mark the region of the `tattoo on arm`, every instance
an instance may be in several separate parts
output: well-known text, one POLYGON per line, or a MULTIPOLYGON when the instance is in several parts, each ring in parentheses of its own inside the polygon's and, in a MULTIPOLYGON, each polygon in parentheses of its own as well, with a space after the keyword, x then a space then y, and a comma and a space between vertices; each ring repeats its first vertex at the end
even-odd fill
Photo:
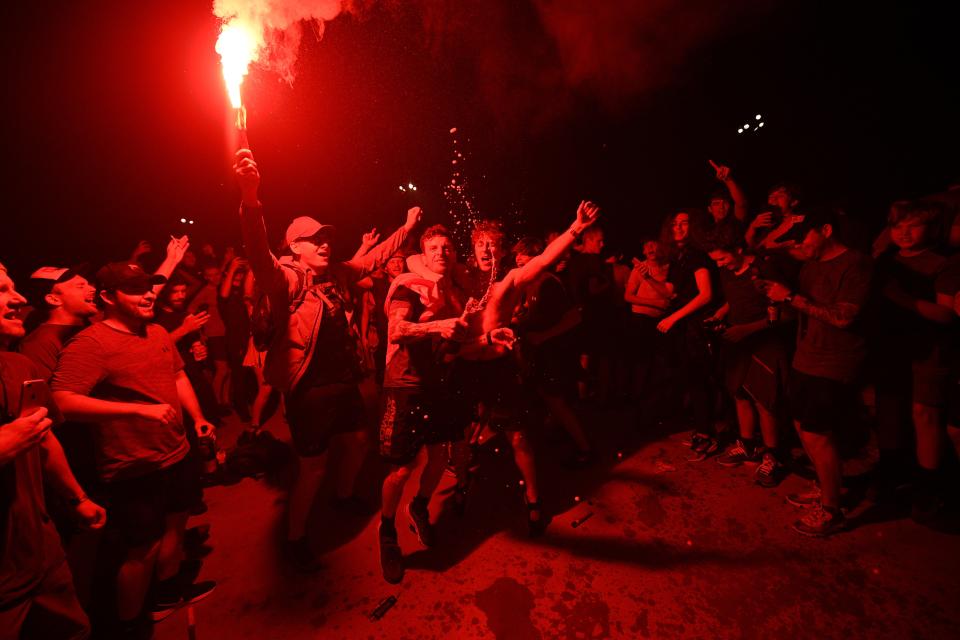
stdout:
POLYGON ((793 306, 802 313, 839 328, 847 328, 853 323, 860 310, 860 306, 852 303, 840 302, 825 306, 816 305, 802 296, 796 296, 793 306))
POLYGON ((409 320, 412 313, 412 306, 405 302, 393 301, 389 307, 388 320, 388 332, 390 341, 397 344, 414 342, 429 336, 432 332, 432 323, 428 322, 424 323, 413 322, 409 320))

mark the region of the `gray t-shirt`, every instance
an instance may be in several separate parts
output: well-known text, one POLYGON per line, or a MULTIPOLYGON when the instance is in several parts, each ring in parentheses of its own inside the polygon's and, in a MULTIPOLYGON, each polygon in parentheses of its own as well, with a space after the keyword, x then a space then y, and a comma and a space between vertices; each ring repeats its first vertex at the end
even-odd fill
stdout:
POLYGON ((170 466, 184 458, 189 451, 176 386, 176 375, 183 367, 183 362, 168 332, 157 324, 147 324, 143 335, 130 334, 100 322, 80 332, 65 347, 53 376, 51 386, 53 391, 68 391, 108 401, 171 405, 179 418, 169 426, 141 418, 127 417, 105 420, 91 426, 96 452, 98 476, 107 481, 139 476, 170 466))

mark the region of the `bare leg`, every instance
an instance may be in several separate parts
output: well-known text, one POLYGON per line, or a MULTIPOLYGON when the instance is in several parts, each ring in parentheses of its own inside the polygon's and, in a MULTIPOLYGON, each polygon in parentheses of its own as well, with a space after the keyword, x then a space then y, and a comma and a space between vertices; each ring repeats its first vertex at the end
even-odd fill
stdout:
POLYGON ((229 404, 229 368, 226 361, 216 360, 214 362, 215 370, 213 384, 218 404, 225 405, 229 404))
MULTIPOLYGON (((511 441, 515 462, 523 477, 526 497, 528 503, 536 503, 539 499, 535 463, 535 458, 533 449, 523 430, 511 433, 511 441)), ((529 514, 532 520, 537 520, 541 517, 539 511, 533 511, 529 514)))
POLYGON ((558 420, 574 441, 578 449, 582 452, 589 452, 591 448, 590 444, 581 426, 579 419, 562 396, 549 394, 540 388, 539 392, 551 414, 558 420))
POLYGON ((821 493, 821 503, 826 509, 839 510, 842 478, 840 459, 832 435, 828 434, 820 434, 804 431, 798 427, 804 449, 813 463, 820 483, 821 493))
POLYGON ((166 580, 172 578, 178 574, 183 557, 183 541, 188 515, 185 511, 184 513, 169 514, 166 519, 166 526, 163 538, 161 540, 157 559, 156 574, 157 580, 166 580))
POLYGON ((382 488, 382 503, 381 514, 383 518, 390 519, 395 518, 402 496, 405 485, 409 478, 416 464, 416 460, 407 465, 401 466, 394 466, 384 480, 382 488))
POLYGON ((322 481, 327 459, 327 452, 319 456, 299 459, 299 471, 298 476, 290 493, 288 509, 288 540, 298 540, 306 536, 306 524, 316 496, 322 481))
POLYGON ((365 431, 359 430, 350 433, 340 435, 335 438, 338 445, 342 445, 341 452, 341 458, 338 463, 336 482, 336 497, 342 499, 349 498, 354 494, 356 481, 369 448, 369 434, 365 431))
POLYGON ((748 398, 734 397, 740 436, 744 440, 749 441, 754 438, 756 431, 756 417, 753 402, 748 398))
POLYGON ((912 408, 913 420, 916 432, 917 461, 922 468, 931 471, 939 468, 941 459, 943 446, 942 442, 943 438, 942 428, 940 424, 941 417, 939 409, 925 405, 914 403, 912 408))
POLYGON ((128 550, 126 557, 119 570, 117 577, 117 614, 119 619, 123 621, 132 621, 140 615, 146 594, 152 582, 156 562, 160 546, 160 539, 149 544, 128 550))
POLYGON ((756 407, 759 417, 760 426, 763 443, 765 447, 772 450, 777 448, 779 443, 778 426, 776 416, 758 403, 756 407))
POLYGON ((253 367, 258 386, 258 390, 251 409, 252 420, 252 424, 258 427, 262 426, 263 420, 263 413, 273 391, 273 387, 264 382, 262 367, 253 367))
POLYGON ((449 458, 445 444, 435 444, 426 446, 427 454, 427 460, 420 478, 418 493, 419 497, 429 500, 435 491, 442 477, 449 458))

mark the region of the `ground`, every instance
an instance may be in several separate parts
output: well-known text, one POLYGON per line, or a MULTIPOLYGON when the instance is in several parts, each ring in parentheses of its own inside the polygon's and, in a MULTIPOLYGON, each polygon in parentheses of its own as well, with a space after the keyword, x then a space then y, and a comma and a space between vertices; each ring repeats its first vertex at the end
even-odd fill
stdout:
MULTIPOLYGON (((546 433, 537 438, 546 504, 554 519, 544 538, 528 539, 517 475, 503 441, 491 441, 481 453, 479 478, 463 518, 443 506, 449 495, 449 477, 431 504, 441 544, 429 552, 421 547, 401 514, 397 522, 408 568, 402 585, 384 583, 378 565, 376 514, 344 517, 319 500, 312 519, 314 548, 323 558, 324 570, 306 576, 285 565, 279 552, 285 495, 275 484, 253 479, 207 491, 208 512, 191 523, 211 523, 213 549, 200 576, 220 582, 216 592, 192 608, 198 640, 254 638, 495 638, 499 640, 550 638, 946 638, 960 635, 960 537, 920 526, 905 516, 861 504, 851 514, 851 531, 826 540, 802 537, 789 528, 799 511, 785 502, 785 494, 809 488, 809 480, 790 475, 778 489, 764 490, 752 483, 753 466, 725 469, 711 460, 688 463, 682 432, 636 432, 627 413, 587 412, 587 424, 603 450, 602 462, 586 470, 566 471, 559 463, 570 445, 546 433), (397 601, 378 621, 368 619, 371 611, 389 595, 397 601)), ((159 640, 187 638, 189 613, 185 608, 154 628, 159 640)), ((374 504, 381 470, 373 458, 365 471, 364 497, 374 504)), ((231 422, 221 438, 227 443, 236 437, 237 425, 231 422)), ((268 425, 279 437, 287 435, 278 418, 268 425)))

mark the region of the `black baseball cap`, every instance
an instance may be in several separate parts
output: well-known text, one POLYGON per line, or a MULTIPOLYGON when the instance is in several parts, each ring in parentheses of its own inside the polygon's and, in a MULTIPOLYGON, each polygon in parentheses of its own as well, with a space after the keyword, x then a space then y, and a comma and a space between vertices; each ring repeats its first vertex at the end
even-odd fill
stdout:
POLYGON ((109 291, 118 290, 128 290, 145 291, 156 285, 165 283, 168 279, 161 275, 153 275, 148 273, 138 264, 134 262, 114 262, 106 265, 99 269, 96 275, 96 279, 100 289, 109 291))
POLYGON ((834 230, 835 234, 838 230, 838 225, 842 222, 841 215, 838 211, 831 207, 816 207, 808 210, 803 213, 803 219, 792 226, 784 235, 779 238, 779 241, 793 240, 799 243, 803 242, 809 231, 815 229, 819 230, 824 226, 829 224, 834 230))

